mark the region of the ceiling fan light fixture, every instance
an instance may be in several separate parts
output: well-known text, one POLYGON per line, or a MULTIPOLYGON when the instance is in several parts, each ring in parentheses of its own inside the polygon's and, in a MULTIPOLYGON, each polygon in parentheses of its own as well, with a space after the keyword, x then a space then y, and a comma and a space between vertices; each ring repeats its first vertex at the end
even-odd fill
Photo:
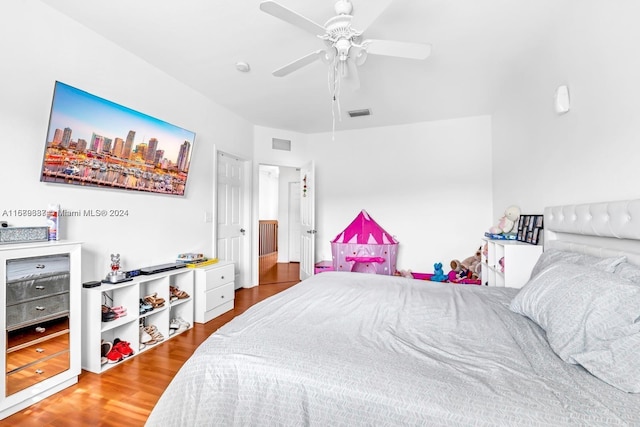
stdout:
POLYGON ((350 46, 351 48, 351 42, 348 40, 343 38, 339 40, 335 43, 335 47, 338 53, 338 58, 342 61, 346 61, 348 57, 350 46))

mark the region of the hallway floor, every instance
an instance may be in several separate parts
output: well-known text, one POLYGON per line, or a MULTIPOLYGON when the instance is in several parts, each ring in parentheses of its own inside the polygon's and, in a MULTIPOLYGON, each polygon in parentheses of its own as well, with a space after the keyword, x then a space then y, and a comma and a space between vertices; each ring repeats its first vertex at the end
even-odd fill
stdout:
POLYGON ((300 264, 296 262, 292 262, 288 263, 277 263, 271 268, 259 276, 259 285, 292 282, 296 283, 300 281, 300 264))

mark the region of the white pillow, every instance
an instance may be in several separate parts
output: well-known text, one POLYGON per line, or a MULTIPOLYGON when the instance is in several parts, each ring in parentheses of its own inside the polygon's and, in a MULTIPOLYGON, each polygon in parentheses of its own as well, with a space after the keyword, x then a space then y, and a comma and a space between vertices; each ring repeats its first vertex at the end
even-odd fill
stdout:
POLYGON ((617 275, 594 268, 564 263, 555 263, 542 271, 528 282, 511 301, 510 309, 515 312, 527 316, 546 331, 548 342, 556 354, 566 362, 581 365, 598 378, 626 392, 640 393, 640 286, 617 275))
POLYGON ((617 266, 615 270, 615 274, 623 278, 631 281, 637 284, 640 284, 640 267, 627 262, 623 262, 617 266))
POLYGON ((626 256, 603 258, 591 255, 574 252, 563 251, 555 249, 546 249, 540 256, 533 268, 530 278, 532 278, 544 269, 552 264, 560 262, 585 266, 589 266, 610 273, 614 272, 617 266, 626 260, 626 256))

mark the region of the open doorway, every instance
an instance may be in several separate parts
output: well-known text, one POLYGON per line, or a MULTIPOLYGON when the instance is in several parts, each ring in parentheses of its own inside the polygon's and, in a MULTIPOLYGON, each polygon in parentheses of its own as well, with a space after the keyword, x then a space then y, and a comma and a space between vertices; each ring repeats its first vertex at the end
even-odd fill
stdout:
POLYGON ((300 253, 300 232, 301 228, 300 219, 300 169, 293 167, 266 165, 259 165, 258 191, 259 239, 259 285, 286 282, 299 281, 300 253))

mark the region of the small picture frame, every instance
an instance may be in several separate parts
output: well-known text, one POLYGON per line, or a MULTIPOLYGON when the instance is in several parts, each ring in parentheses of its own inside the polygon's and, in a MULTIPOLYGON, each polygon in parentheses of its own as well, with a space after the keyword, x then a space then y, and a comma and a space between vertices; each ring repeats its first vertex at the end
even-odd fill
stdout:
POLYGON ((517 239, 519 241, 531 244, 536 245, 540 242, 542 236, 543 224, 543 215, 521 215, 518 222, 517 239))

